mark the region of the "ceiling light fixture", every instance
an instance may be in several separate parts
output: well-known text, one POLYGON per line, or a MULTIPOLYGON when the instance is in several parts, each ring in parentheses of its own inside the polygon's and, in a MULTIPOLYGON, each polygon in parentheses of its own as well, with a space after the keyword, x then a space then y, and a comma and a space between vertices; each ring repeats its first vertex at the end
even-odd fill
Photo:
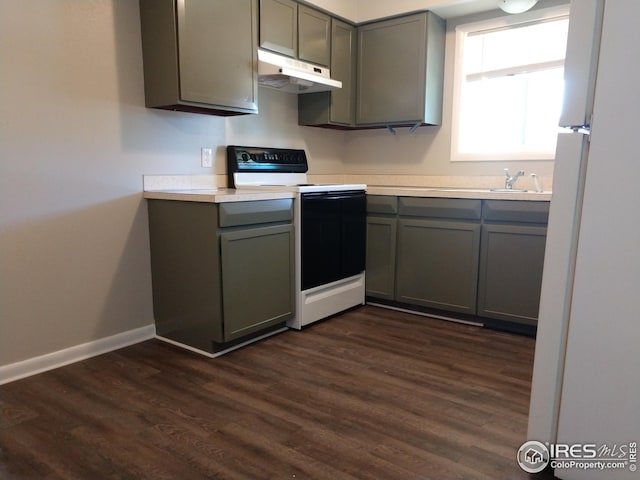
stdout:
POLYGON ((498 7, 507 13, 514 14, 522 13, 532 8, 536 4, 538 0, 499 0, 498 7))

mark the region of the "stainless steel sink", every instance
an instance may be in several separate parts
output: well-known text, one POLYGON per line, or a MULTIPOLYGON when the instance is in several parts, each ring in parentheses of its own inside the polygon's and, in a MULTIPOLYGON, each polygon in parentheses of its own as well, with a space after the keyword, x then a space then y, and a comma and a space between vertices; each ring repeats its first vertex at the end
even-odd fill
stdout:
POLYGON ((460 188, 430 188, 429 190, 435 191, 448 192, 460 192, 483 193, 489 192, 500 193, 524 193, 528 190, 520 189, 516 189, 496 188, 492 189, 486 188, 466 188, 462 187, 460 188))
POLYGON ((490 190, 485 188, 476 188, 454 187, 445 187, 441 188, 437 187, 431 187, 426 190, 441 192, 472 192, 470 193, 486 192, 490 190))

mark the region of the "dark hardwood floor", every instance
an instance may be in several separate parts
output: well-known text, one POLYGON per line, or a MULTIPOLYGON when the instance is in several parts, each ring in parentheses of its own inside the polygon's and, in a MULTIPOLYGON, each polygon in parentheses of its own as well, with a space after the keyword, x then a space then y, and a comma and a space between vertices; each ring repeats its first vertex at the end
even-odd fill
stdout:
POLYGON ((0 479, 304 479, 357 480, 460 479, 487 480, 542 478, 525 474, 515 462, 515 452, 525 440, 534 345, 532 339, 368 306, 350 311, 300 331, 288 331, 213 360, 152 340, 0 387, 0 479))

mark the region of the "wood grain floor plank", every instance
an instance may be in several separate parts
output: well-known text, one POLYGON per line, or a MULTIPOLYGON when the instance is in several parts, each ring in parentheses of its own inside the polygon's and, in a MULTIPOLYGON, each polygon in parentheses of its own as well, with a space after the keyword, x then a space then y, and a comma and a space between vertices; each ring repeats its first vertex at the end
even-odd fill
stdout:
POLYGON ((289 331, 212 360, 158 341, 152 340, 0 387, 0 476, 3 480, 76 479, 196 479, 435 480, 509 480, 530 478, 515 464, 515 451, 525 440, 534 346, 534 339, 365 305, 299 331, 289 331))

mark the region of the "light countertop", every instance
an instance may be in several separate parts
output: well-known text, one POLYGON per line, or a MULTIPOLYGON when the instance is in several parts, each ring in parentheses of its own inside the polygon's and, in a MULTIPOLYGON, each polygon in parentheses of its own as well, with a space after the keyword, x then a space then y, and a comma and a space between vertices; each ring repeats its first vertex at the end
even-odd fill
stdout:
POLYGON ((144 191, 144 198, 149 199, 191 201, 195 202, 218 203, 247 201, 279 199, 294 198, 295 192, 288 192, 257 190, 244 189, 240 190, 225 188, 212 188, 210 189, 187 189, 165 190, 150 190, 144 191))
POLYGON ((534 191, 518 192, 505 192, 493 191, 487 188, 458 188, 436 187, 416 187, 367 185, 367 194, 376 195, 403 196, 428 197, 451 198, 483 199, 506 200, 550 201, 552 194, 548 191, 544 191, 540 193, 534 191))
MULTIPOLYGON (((384 177, 390 184, 383 185, 377 183, 382 180, 381 176, 309 176, 312 183, 359 183, 366 184, 367 194, 375 195, 483 199, 543 201, 551 200, 552 192, 547 190, 540 193, 535 192, 524 178, 522 188, 527 192, 500 192, 492 191, 492 187, 501 185, 504 177, 406 177, 384 177)), ((198 175, 144 175, 143 180, 144 198, 217 203, 288 198, 294 198, 296 193, 287 191, 248 189, 237 190, 226 187, 226 176, 198 175)), ((551 185, 550 179, 545 179, 543 185, 551 185)))
MULTIPOLYGON (((423 187, 383 186, 367 185, 367 194, 378 195, 424 197, 478 199, 509 200, 551 201, 551 192, 538 193, 533 191, 521 192, 495 192, 488 189, 423 187)), ((249 201, 289 198, 294 198, 297 193, 282 191, 273 191, 242 189, 238 190, 227 188, 214 188, 210 189, 149 190, 144 192, 144 198, 149 199, 175 200, 214 203, 249 201)))

